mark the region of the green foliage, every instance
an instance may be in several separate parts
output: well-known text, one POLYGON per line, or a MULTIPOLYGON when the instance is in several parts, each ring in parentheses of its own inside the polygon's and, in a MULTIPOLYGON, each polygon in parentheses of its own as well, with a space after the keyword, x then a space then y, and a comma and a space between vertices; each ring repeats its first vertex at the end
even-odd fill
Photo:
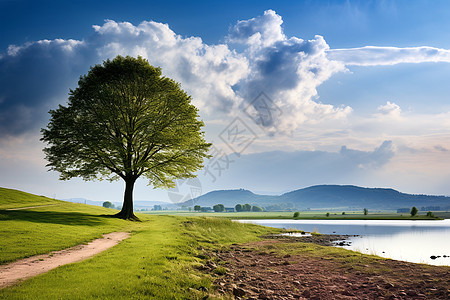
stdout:
POLYGON ((293 218, 298 218, 300 214, 300 212, 294 212, 293 218))
POLYGON ((194 207, 194 211, 198 212, 201 211, 201 206, 199 205, 195 205, 194 207))
POLYGON ((368 209, 366 208, 364 208, 363 213, 364 215, 368 215, 368 209))
POLYGON ((345 215, 347 213, 343 212, 342 211, 342 215, 345 215))
POLYGON ((328 211, 326 214, 326 217, 329 217, 330 215, 330 213, 328 211))
MULTIPOLYGON (((102 179, 115 180, 122 178, 127 184, 125 199, 132 203, 132 193, 134 182, 141 176, 145 176, 154 187, 175 187, 174 179, 195 177, 194 173, 203 167, 202 163, 210 146, 204 139, 204 134, 201 130, 203 122, 198 120, 198 109, 191 104, 191 97, 182 90, 179 84, 169 78, 163 77, 160 69, 151 66, 146 59, 118 56, 114 59, 104 61, 102 65, 97 65, 91 68, 87 75, 81 77, 75 90, 71 90, 67 107, 60 105, 58 109, 50 111, 51 119, 46 129, 42 129, 42 140, 49 145, 44 149, 50 170, 59 171, 61 181, 76 177, 80 177, 86 180, 102 179)), ((124 209, 132 210, 132 204, 124 202, 124 209)))
POLYGON ((251 211, 254 212, 262 212, 263 210, 261 207, 257 206, 252 206, 252 207, 251 211))
POLYGON ((224 212, 225 210, 225 206, 222 204, 217 204, 213 206, 213 210, 216 212, 224 212))
POLYGON ((414 205, 411 209, 410 213, 412 217, 416 216, 418 212, 418 210, 414 205))
POLYGON ((433 213, 434 212, 428 211, 426 215, 428 217, 434 218, 435 217, 433 213))
POLYGON ((114 208, 114 204, 109 201, 104 201, 106 202, 103 202, 102 206, 106 208, 114 208))
POLYGON ((243 210, 243 206, 240 204, 236 204, 235 209, 236 212, 242 212, 243 210))
POLYGON ((251 208, 252 206, 251 205, 247 203, 248 204, 244 204, 243 207, 243 211, 249 212, 250 210, 251 212, 251 208))

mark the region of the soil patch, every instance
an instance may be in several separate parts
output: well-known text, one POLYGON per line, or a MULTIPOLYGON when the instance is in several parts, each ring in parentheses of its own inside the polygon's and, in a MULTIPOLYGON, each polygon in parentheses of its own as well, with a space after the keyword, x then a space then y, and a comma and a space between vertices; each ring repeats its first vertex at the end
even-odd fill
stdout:
MULTIPOLYGON (((226 273, 215 281, 219 293, 232 295, 237 299, 450 299, 450 267, 433 266, 390 260, 380 259, 365 265, 357 266, 353 263, 307 253, 295 255, 289 254, 282 256, 275 251, 268 250, 278 243, 298 243, 291 238, 287 239, 275 238, 242 245, 233 245, 230 249, 217 251, 211 254, 211 259, 203 268, 214 274, 226 273)), ((321 236, 305 240, 306 237, 299 238, 301 242, 317 242, 322 245, 331 242, 335 237, 321 236)))
POLYGON ((62 250, 52 252, 47 254, 35 256, 23 259, 4 265, 0 266, 0 289, 14 284, 21 280, 29 278, 49 271, 60 266, 67 264, 81 261, 112 247, 131 235, 127 232, 115 232, 103 235, 103 238, 97 239, 92 241, 87 244, 80 245, 62 250))

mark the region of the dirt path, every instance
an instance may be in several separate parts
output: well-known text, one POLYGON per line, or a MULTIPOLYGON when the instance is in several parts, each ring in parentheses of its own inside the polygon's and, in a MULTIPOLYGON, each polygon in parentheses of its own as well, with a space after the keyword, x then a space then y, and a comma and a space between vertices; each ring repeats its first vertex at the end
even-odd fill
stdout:
POLYGON ((231 294, 237 299, 374 299, 450 299, 450 268, 444 267, 423 265, 391 260, 382 260, 365 265, 360 265, 307 254, 289 255, 280 256, 270 250, 274 244, 284 242, 276 240, 269 240, 244 245, 236 245, 227 250, 212 253, 210 262, 203 267, 213 273, 220 266, 226 266, 226 274, 215 281, 219 294, 231 294))
POLYGON ((114 233, 105 234, 102 238, 94 240, 85 245, 80 245, 62 250, 52 252, 48 254, 40 255, 31 257, 0 266, 0 289, 14 284, 21 280, 29 278, 49 271, 63 265, 80 261, 88 258, 112 247, 131 235, 127 232, 112 232, 114 233))

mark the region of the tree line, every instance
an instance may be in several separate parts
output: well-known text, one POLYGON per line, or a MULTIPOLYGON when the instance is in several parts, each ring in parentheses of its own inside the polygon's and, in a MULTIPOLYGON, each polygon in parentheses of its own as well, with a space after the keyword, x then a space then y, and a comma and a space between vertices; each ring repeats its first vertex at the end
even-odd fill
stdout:
MULTIPOLYGON (((259 206, 253 205, 251 205, 247 203, 248 204, 239 204, 235 205, 234 210, 237 212, 262 212, 263 208, 259 206)), ((225 206, 222 204, 215 204, 212 209, 216 212, 225 212, 226 210, 225 206)), ((194 211, 200 212, 201 211, 205 209, 206 208, 199 206, 201 205, 195 205, 194 207, 194 211)))

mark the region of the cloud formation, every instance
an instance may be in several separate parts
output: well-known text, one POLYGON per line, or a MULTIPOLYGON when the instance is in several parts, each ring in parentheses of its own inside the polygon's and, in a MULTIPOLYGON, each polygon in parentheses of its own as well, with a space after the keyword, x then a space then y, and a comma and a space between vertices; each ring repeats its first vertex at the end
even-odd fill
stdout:
MULTIPOLYGON (((209 121, 235 116, 243 110, 261 125, 268 134, 292 133, 303 126, 338 120, 346 120, 353 110, 348 106, 337 107, 319 102, 317 88, 335 74, 346 70, 346 66, 388 65, 403 62, 450 61, 449 50, 426 47, 404 48, 382 47, 368 47, 345 49, 330 49, 324 38, 318 35, 309 40, 285 36, 282 17, 272 10, 266 10, 264 14, 247 20, 241 20, 231 27, 224 43, 208 45, 198 37, 183 37, 177 34, 166 24, 150 21, 144 21, 137 25, 107 19, 103 25, 94 25, 92 34, 82 40, 61 39, 36 41, 17 46, 11 45, 0 57, 0 136, 22 134, 43 126, 48 117, 47 111, 66 101, 69 88, 75 88, 77 79, 88 71, 90 66, 117 55, 143 56, 153 65, 161 67, 164 75, 175 79, 193 98, 194 104, 199 107, 203 118, 209 121), (268 106, 254 101, 262 92, 266 95, 268 106), (268 109, 278 112, 267 117, 268 109)), ((400 110, 389 103, 380 109, 379 113, 399 114, 400 110)))
POLYGON ((450 50, 425 46, 419 47, 407 47, 403 48, 395 47, 387 47, 365 46, 366 47, 343 49, 332 49, 327 51, 327 56, 329 59, 339 61, 348 66, 369 66, 392 65, 403 63, 445 62, 450 62, 450 50))
MULTIPOLYGON (((352 110, 348 107, 338 108, 316 102, 317 87, 335 73, 343 70, 343 64, 327 59, 326 52, 329 47, 320 35, 308 41, 294 37, 288 38, 283 33, 281 16, 269 9, 262 16, 237 22, 230 30, 226 43, 211 45, 205 44, 200 37, 181 37, 171 30, 167 24, 150 21, 145 21, 137 25, 109 20, 102 25, 94 25, 92 35, 80 41, 59 39, 37 41, 18 46, 12 45, 0 57, 0 134, 19 134, 44 125, 47 111, 66 101, 69 89, 75 87, 79 76, 86 73, 90 66, 117 55, 144 56, 151 64, 162 67, 163 74, 180 82, 185 90, 193 96, 194 104, 198 106, 204 117, 211 119, 217 118, 217 114, 234 115, 239 111, 246 108, 259 93, 265 92, 283 112, 282 117, 264 125, 272 131, 290 132, 308 120, 315 122, 324 118, 344 117, 352 110)), ((260 113, 254 106, 253 113, 260 113)))

